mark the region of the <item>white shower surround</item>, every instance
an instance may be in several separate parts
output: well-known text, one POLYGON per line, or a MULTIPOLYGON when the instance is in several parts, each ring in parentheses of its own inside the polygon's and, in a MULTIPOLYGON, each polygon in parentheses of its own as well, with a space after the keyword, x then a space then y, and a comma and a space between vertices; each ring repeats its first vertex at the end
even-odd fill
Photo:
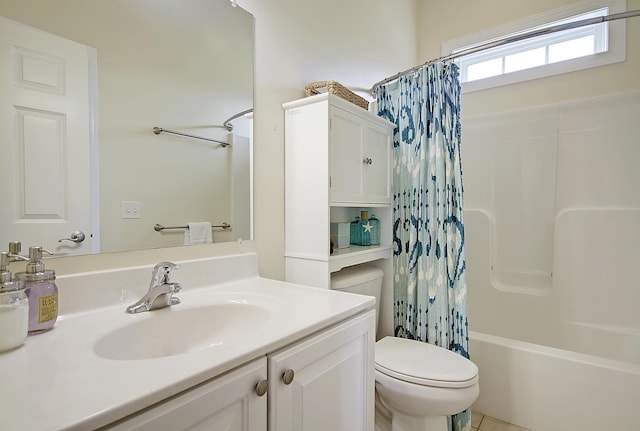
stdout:
POLYGON ((568 430, 639 429, 640 381, 640 292, 637 288, 638 245, 640 241, 640 174, 640 147, 636 142, 640 132, 640 91, 504 113, 463 118, 463 169, 465 185, 465 214, 472 360, 480 367, 481 393, 474 407, 479 411, 537 431, 568 430), (495 174, 495 142, 500 149, 512 144, 523 169, 512 170, 517 176, 505 185, 504 171, 495 174), (538 181, 530 173, 531 155, 554 179, 538 181), (519 218, 506 233, 499 221, 506 211, 519 218), (500 194, 510 189, 515 197, 515 207, 502 205, 500 194), (527 194, 543 200, 542 207, 532 206, 527 194), (521 222, 525 229, 514 229, 521 222))

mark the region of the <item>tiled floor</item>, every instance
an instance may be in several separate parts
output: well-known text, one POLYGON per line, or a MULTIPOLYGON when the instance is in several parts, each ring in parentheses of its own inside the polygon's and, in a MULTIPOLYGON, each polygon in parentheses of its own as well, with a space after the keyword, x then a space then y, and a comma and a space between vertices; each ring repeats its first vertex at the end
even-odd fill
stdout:
POLYGON ((477 431, 531 431, 524 428, 484 415, 484 414, 473 411, 472 414, 472 418, 471 422, 472 430, 477 431))

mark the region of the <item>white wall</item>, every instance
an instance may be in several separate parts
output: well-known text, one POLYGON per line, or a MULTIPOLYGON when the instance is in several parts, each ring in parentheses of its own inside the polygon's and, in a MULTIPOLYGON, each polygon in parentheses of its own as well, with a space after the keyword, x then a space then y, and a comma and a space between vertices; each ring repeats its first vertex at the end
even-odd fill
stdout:
POLYGON ((304 97, 304 86, 313 81, 335 80, 350 88, 369 88, 377 81, 413 65, 416 59, 415 24, 415 0, 351 0, 347 2, 335 0, 311 1, 287 0, 239 0, 239 4, 255 15, 256 31, 256 109, 254 129, 255 181, 255 228, 261 275, 284 280, 284 115, 280 104, 304 97))

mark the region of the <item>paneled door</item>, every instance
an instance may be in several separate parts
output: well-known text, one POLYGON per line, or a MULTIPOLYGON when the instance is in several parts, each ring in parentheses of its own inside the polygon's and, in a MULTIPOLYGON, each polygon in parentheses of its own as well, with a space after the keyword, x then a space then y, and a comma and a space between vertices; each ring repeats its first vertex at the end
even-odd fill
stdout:
MULTIPOLYGON (((95 72, 90 76, 90 70, 95 71, 95 50, 81 44, 0 17, 0 240, 5 241, 21 241, 24 252, 28 246, 38 245, 60 254, 81 254, 98 251, 97 200, 92 203, 91 196, 92 187, 98 190, 91 176, 91 150, 96 143, 91 126, 95 108, 92 104, 90 85, 95 85, 95 72), (80 235, 73 235, 77 230, 85 235, 84 241, 78 241, 80 235), (58 241, 64 238, 76 239, 58 241)), ((0 249, 6 249, 6 244, 0 244, 0 249)))
POLYGON ((375 311, 371 310, 366 313, 270 356, 268 363, 269 389, 269 431, 374 431, 374 377, 375 311))

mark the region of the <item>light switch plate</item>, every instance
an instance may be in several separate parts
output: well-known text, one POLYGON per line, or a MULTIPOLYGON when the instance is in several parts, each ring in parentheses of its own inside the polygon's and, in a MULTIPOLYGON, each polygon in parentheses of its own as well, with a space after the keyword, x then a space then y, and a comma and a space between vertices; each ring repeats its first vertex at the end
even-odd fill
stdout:
POLYGON ((122 201, 122 219, 137 219, 141 218, 141 206, 140 202, 134 201, 122 201))

